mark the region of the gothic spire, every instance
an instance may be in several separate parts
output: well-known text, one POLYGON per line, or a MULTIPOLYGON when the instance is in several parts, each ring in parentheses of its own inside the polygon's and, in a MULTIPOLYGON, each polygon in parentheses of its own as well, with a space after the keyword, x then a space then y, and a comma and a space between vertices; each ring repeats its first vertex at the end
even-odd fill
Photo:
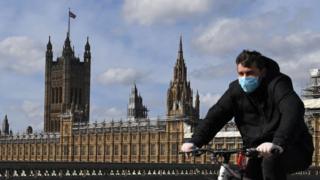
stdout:
POLYGON ((182 36, 180 36, 179 43, 177 60, 174 69, 173 80, 170 82, 170 86, 167 92, 167 115, 170 116, 174 116, 181 115, 185 116, 196 117, 198 112, 194 106, 193 105, 193 94, 192 90, 190 86, 190 82, 187 81, 187 68, 184 61, 183 55, 183 51, 182 36))
POLYGON ((178 56, 177 59, 183 60, 183 50, 182 39, 182 35, 180 35, 180 39, 179 46, 178 56))
POLYGON ((174 70, 174 81, 184 82, 187 81, 186 72, 187 71, 184 61, 183 57, 182 40, 182 36, 180 36, 179 47, 177 60, 174 70))
POLYGON ((89 37, 87 37, 87 41, 85 47, 86 52, 87 51, 91 51, 90 50, 89 37))
POLYGON ((73 52, 73 49, 72 51, 71 44, 69 35, 67 32, 67 36, 64 44, 63 51, 63 55, 70 55, 71 54, 72 56, 73 52))
POLYGON ((200 99, 199 94, 197 89, 195 104, 195 116, 198 120, 199 119, 200 109, 200 99))
POLYGON ((87 37, 87 41, 85 45, 84 60, 85 62, 89 62, 91 59, 91 54, 90 50, 89 37, 87 37))
POLYGON ((67 34, 67 35, 64 46, 67 47, 67 46, 71 48, 71 44, 69 34, 67 34))
POLYGON ((51 37, 49 35, 49 40, 47 44, 47 50, 52 50, 51 37))
POLYGON ((6 135, 10 134, 9 133, 9 125, 7 115, 5 115, 5 117, 3 121, 2 128, 2 133, 6 135))
POLYGON ((49 35, 49 39, 47 44, 46 59, 46 60, 51 61, 52 61, 53 54, 52 49, 51 38, 49 35))
POLYGON ((129 100, 128 108, 127 113, 129 121, 130 120, 136 120, 140 118, 146 118, 147 116, 147 108, 143 105, 143 101, 141 96, 137 89, 136 84, 137 83, 134 83, 131 89, 131 94, 129 100))
POLYGON ((134 83, 131 90, 132 95, 137 95, 137 89, 135 81, 134 83))
POLYGON ((200 101, 200 97, 197 89, 196 97, 195 104, 196 108, 198 106, 199 109, 200 101))

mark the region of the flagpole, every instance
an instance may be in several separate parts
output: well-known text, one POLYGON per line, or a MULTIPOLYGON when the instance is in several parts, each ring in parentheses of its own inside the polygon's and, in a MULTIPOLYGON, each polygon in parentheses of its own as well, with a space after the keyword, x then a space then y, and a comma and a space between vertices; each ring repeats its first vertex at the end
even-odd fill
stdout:
POLYGON ((70 34, 70 9, 69 7, 68 18, 68 30, 67 35, 69 38, 70 34))

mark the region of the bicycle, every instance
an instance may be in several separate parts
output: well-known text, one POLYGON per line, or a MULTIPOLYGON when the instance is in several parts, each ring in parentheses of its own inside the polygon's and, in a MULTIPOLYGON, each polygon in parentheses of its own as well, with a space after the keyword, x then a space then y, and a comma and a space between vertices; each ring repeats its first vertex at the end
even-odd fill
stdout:
MULTIPOLYGON (((207 152, 211 154, 211 161, 214 163, 220 163, 220 167, 219 172, 217 179, 218 180, 252 180, 244 176, 245 170, 245 166, 240 164, 239 163, 244 163, 241 161, 245 161, 244 156, 249 158, 254 157, 258 157, 259 153, 255 148, 237 149, 227 150, 221 149, 223 150, 215 150, 211 148, 196 148, 189 152, 187 152, 195 156, 199 156, 207 152), (240 156, 240 162, 238 162, 238 166, 240 167, 239 170, 234 169, 229 165, 230 158, 232 154, 239 154, 240 156), (217 160, 219 156, 223 158, 223 162, 220 162, 217 160)), ((276 154, 280 152, 279 151, 275 149, 272 152, 272 154, 276 154)), ((184 154, 186 153, 184 152, 179 152, 184 154)))

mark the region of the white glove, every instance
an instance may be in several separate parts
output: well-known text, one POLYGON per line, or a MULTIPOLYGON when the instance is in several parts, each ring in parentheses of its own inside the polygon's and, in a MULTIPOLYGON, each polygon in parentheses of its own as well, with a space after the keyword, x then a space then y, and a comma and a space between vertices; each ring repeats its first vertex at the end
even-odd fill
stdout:
POLYGON ((185 153, 192 151, 194 148, 195 147, 193 143, 184 143, 181 147, 181 149, 179 149, 183 152, 187 152, 185 153))
POLYGON ((283 148, 282 147, 275 144, 268 142, 267 142, 260 144, 257 148, 256 147, 257 151, 259 151, 261 156, 266 157, 268 157, 272 155, 272 150, 276 149, 279 150, 280 155, 283 151, 283 148))

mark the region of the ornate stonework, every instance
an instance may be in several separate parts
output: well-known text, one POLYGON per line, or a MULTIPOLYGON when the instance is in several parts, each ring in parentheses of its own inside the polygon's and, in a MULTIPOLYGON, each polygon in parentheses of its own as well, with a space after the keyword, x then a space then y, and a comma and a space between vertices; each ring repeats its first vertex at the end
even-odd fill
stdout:
MULTIPOLYGON (((42 161, 95 162, 118 163, 210 163, 210 156, 204 156, 186 159, 184 155, 178 154, 179 148, 192 132, 192 126, 186 124, 199 119, 199 94, 196 95, 195 105, 193 107, 193 94, 187 79, 187 69, 184 62, 182 48, 182 40, 180 39, 179 53, 174 71, 174 78, 168 91, 168 116, 163 118, 151 119, 147 117, 147 108, 142 104, 142 99, 135 85, 132 89, 128 107, 128 120, 94 123, 88 123, 89 119, 90 65, 91 59, 89 42, 85 45, 84 62, 80 62, 79 58, 74 56, 74 51, 71 47, 69 38, 67 35, 62 56, 53 61, 52 54, 52 46, 49 38, 46 55, 45 128, 45 132, 39 133, 33 132, 31 126, 26 133, 14 134, 0 134, 0 161, 42 161), (140 120, 130 121, 130 117, 140 120)), ((220 149, 233 149, 242 147, 240 134, 231 128, 232 133, 218 133, 217 137, 208 145, 220 149)), ((4 130, 8 132, 9 127, 4 130)))
POLYGON ((199 108, 200 102, 198 92, 197 92, 196 96, 195 105, 193 105, 193 92, 190 86, 190 81, 187 81, 187 69, 184 60, 183 56, 182 43, 182 37, 180 37, 180 41, 178 55, 176 63, 174 69, 174 74, 173 79, 170 83, 170 85, 167 94, 167 115, 170 116, 182 116, 193 117, 193 119, 199 119, 199 108))
POLYGON ((57 58, 57 60, 53 62, 53 56, 52 45, 49 36, 49 41, 47 45, 45 73, 45 105, 44 130, 47 132, 58 132, 60 129, 60 118, 61 114, 69 112, 74 114, 76 116, 75 121, 78 122, 89 122, 90 96, 90 71, 91 59, 90 46, 88 40, 85 46, 84 61, 81 63, 79 57, 75 57, 74 50, 71 46, 69 35, 67 35, 63 49, 62 56, 57 58))
POLYGON ((138 92, 136 85, 135 83, 131 90, 131 95, 130 93, 128 108, 127 112, 128 120, 133 121, 135 121, 139 119, 143 119, 147 118, 148 114, 148 110, 143 104, 143 100, 141 96, 138 92))

